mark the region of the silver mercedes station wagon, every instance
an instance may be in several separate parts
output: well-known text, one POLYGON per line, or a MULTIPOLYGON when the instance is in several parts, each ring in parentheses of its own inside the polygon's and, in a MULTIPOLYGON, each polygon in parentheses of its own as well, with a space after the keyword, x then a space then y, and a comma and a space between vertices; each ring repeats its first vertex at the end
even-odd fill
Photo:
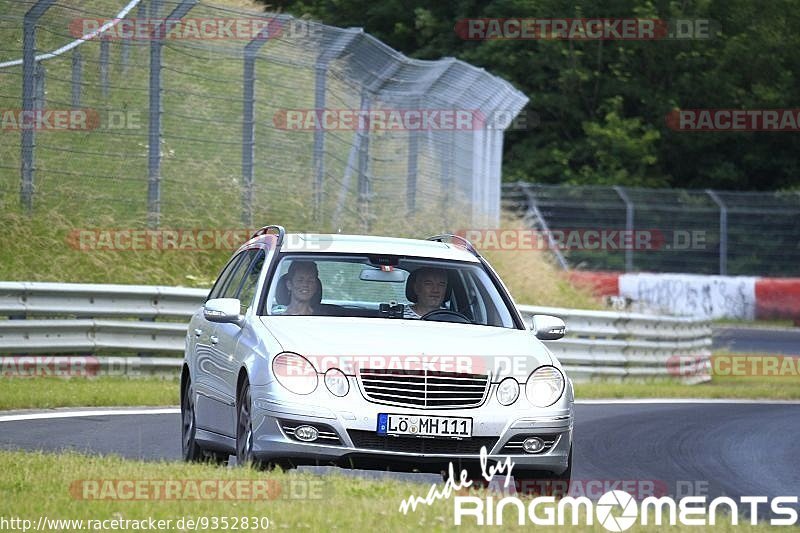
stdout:
POLYGON ((511 456, 515 481, 546 478, 569 481, 572 461, 573 388, 561 365, 540 340, 556 340, 565 334, 565 323, 556 317, 535 315, 529 328, 497 274, 468 241, 456 235, 441 235, 422 240, 350 235, 287 234, 281 226, 266 226, 254 234, 223 268, 204 305, 191 317, 181 378, 182 448, 185 460, 225 459, 234 454, 239 462, 290 468, 300 465, 338 465, 342 467, 447 473, 449 463, 477 478, 482 455, 490 465, 511 456))

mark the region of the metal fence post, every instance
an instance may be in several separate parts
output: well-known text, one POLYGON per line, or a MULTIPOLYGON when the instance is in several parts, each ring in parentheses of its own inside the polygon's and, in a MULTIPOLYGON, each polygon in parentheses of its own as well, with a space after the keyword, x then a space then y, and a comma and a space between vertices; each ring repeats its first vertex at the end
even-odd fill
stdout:
POLYGON ((243 107, 242 130, 242 181, 243 185, 242 198, 242 220, 246 227, 251 227, 253 223, 252 205, 253 201, 253 192, 255 145, 255 61, 258 51, 268 41, 270 28, 269 26, 260 31, 258 35, 245 46, 244 51, 243 78, 243 107))
POLYGON ((21 181, 20 194, 21 204, 24 210, 29 215, 32 211, 34 188, 34 159, 35 131, 33 117, 35 102, 36 36, 36 25, 38 20, 56 0, 40 0, 24 15, 23 30, 23 69, 22 92, 23 121, 30 127, 23 127, 21 133, 21 181))
MULTIPOLYGON (((613 188, 617 193, 626 205, 626 231, 632 236, 634 223, 634 205, 625 191, 621 186, 614 186, 613 188)), ((633 250, 631 246, 627 246, 625 252, 625 271, 630 273, 633 269, 633 250)))
MULTIPOLYGON (((369 130, 371 126, 368 121, 365 121, 365 129, 361 134, 361 143, 359 147, 358 158, 358 213, 361 218, 361 222, 365 232, 369 234, 372 224, 370 223, 369 204, 370 198, 372 194, 372 187, 369 176, 369 130)), ((369 110, 371 105, 369 94, 362 93, 361 98, 361 109, 369 110)))
POLYGON ((108 67, 109 63, 110 47, 110 42, 104 35, 101 39, 100 44, 99 65, 100 71, 101 91, 103 98, 108 98, 109 80, 109 71, 108 67))
POLYGON ((409 130, 407 162, 406 193, 406 209, 407 215, 413 215, 416 209, 416 192, 417 184, 419 132, 411 130, 409 130))
POLYGON ((80 47, 76 47, 73 52, 72 63, 72 77, 71 81, 72 97, 72 109, 79 109, 81 105, 81 95, 82 73, 82 58, 80 50, 80 47))
MULTIPOLYGON (((314 184, 314 201, 313 205, 314 213, 314 220, 318 225, 322 220, 322 200, 325 170, 324 163, 325 138, 324 131, 321 125, 317 123, 313 135, 313 154, 314 184)), ((327 70, 327 65, 322 62, 320 58, 324 57, 324 51, 318 58, 315 73, 315 88, 314 105, 315 113, 320 114, 325 106, 325 101, 327 70)))
POLYGON ((131 47, 130 39, 126 38, 123 38, 120 47, 120 73, 123 77, 127 74, 130 52, 130 45, 131 47))
POLYGON ((46 106, 46 100, 45 96, 46 90, 46 70, 44 66, 41 62, 36 63, 35 76, 35 94, 36 92, 34 108, 38 110, 43 110, 46 106))
POLYGON ((441 148, 440 163, 440 175, 442 191, 441 204, 441 210, 443 217, 444 229, 449 231, 450 219, 449 215, 451 206, 450 191, 453 185, 452 172, 452 163, 454 150, 455 136, 454 131, 451 131, 447 134, 440 134, 440 136, 445 136, 450 140, 446 140, 441 148))
MULTIPOLYGON (((162 84, 161 80, 163 39, 167 28, 155 23, 154 33, 151 37, 150 61, 149 104, 148 165, 148 193, 147 224, 152 230, 160 225, 161 168, 161 159, 162 107, 161 96, 162 84)), ((180 4, 166 17, 167 21, 181 19, 196 4, 198 0, 181 0, 180 4)), ((156 18, 160 8, 161 0, 152 0, 150 11, 151 18, 156 18)))
POLYGON ((710 189, 706 189, 706 192, 718 206, 720 208, 719 227, 720 236, 719 259, 719 275, 727 275, 727 259, 728 237, 728 226, 727 217, 728 211, 727 206, 725 203, 716 192, 710 189))
MULTIPOLYGON (((149 85, 149 121, 148 144, 148 189, 147 212, 147 226, 152 229, 159 227, 160 209, 160 157, 161 121, 161 52, 162 44, 160 35, 151 34, 149 85)), ((150 7, 150 19, 156 18, 161 0, 152 0, 150 7)), ((160 32, 160 26, 156 26, 153 32, 160 32)))
POLYGON ((489 147, 487 181, 488 188, 487 203, 488 223, 498 227, 500 223, 500 213, 502 170, 502 153, 503 135, 502 130, 487 128, 486 130, 489 135, 489 147))
MULTIPOLYGON (((416 199, 418 172, 419 146, 419 139, 422 134, 422 130, 414 131, 410 129, 409 134, 408 156, 407 161, 406 201, 407 213, 410 215, 414 213, 416 209, 416 199)), ((419 113, 422 101, 422 97, 426 96, 430 90, 445 74, 457 61, 452 58, 447 64, 440 66, 439 70, 432 74, 424 87, 419 90, 419 95, 413 100, 416 108, 415 110, 419 113)))
MULTIPOLYGON (((338 228, 348 189, 352 167, 356 167, 357 177, 357 213, 361 220, 361 229, 368 233, 371 229, 370 211, 371 188, 369 159, 370 125, 369 120, 365 120, 362 127, 357 128, 340 191, 336 208, 332 220, 334 228, 338 228)), ((371 106, 372 99, 371 95, 379 91, 388 80, 401 66, 401 62, 390 62, 386 68, 378 74, 373 82, 362 88, 359 109, 362 114, 368 112, 371 106)))
POLYGON ((555 240, 544 217, 538 207, 535 195, 530 189, 529 184, 525 184, 523 189, 528 201, 528 207, 526 215, 526 219, 535 219, 534 226, 538 226, 545 234, 547 238, 549 248, 555 255, 562 269, 569 270, 568 264, 561 250, 555 240))
MULTIPOLYGON (((318 114, 326 108, 327 75, 329 64, 345 51, 356 37, 362 34, 362 30, 341 30, 344 32, 333 44, 326 48, 318 55, 315 67, 314 108, 318 114)), ((318 123, 314 131, 313 156, 314 180, 314 219, 317 224, 322 223, 322 204, 324 188, 325 165, 324 161, 325 149, 325 129, 318 123)))

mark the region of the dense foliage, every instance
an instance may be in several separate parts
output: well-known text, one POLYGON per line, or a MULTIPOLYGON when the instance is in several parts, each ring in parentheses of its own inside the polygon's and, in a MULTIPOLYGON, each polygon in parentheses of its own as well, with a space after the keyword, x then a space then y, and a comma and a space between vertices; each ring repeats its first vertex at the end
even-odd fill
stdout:
POLYGON ((789 0, 688 0, 684 1, 612 0, 456 0, 441 2, 420 0, 265 0, 273 8, 343 27, 358 26, 412 57, 431 59, 453 55, 509 80, 529 97, 530 128, 507 133, 504 164, 504 179, 559 183, 610 184, 655 187, 677 187, 761 190, 797 188, 800 132, 678 132, 667 128, 666 115, 674 109, 768 109, 800 107, 798 76, 800 72, 800 3, 789 0), (626 17, 672 19, 711 19, 716 30, 710 39, 633 41, 629 40, 506 40, 466 41, 453 30, 459 20, 476 17, 528 17, 543 18, 626 17))

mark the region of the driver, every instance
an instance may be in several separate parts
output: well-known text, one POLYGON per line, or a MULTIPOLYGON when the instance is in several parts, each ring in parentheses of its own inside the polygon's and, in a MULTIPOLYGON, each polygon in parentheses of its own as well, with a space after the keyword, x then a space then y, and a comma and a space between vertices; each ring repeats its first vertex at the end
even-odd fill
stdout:
POLYGON ((430 312, 438 309, 442 309, 447 290, 447 274, 443 269, 428 267, 424 267, 415 271, 412 277, 415 279, 408 279, 412 284, 413 294, 417 297, 408 299, 416 303, 406 305, 404 309, 403 318, 418 319, 430 312))

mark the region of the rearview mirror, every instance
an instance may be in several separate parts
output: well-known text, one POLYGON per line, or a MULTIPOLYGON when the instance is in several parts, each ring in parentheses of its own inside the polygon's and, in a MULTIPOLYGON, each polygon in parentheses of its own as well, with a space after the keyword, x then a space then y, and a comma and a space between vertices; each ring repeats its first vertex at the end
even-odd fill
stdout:
POLYGON ((406 272, 403 270, 394 269, 388 270, 377 268, 365 268, 361 270, 360 276, 360 280, 367 281, 401 283, 405 281, 406 277, 406 272))
POLYGON ((233 323, 241 326, 244 317, 240 314, 241 303, 239 299, 231 298, 219 298, 208 300, 205 304, 203 313, 206 320, 216 323, 233 323))
POLYGON ((562 338, 566 332, 566 326, 564 321, 558 317, 547 315, 540 315, 538 314, 533 316, 532 325, 535 336, 540 340, 557 340, 562 338))

